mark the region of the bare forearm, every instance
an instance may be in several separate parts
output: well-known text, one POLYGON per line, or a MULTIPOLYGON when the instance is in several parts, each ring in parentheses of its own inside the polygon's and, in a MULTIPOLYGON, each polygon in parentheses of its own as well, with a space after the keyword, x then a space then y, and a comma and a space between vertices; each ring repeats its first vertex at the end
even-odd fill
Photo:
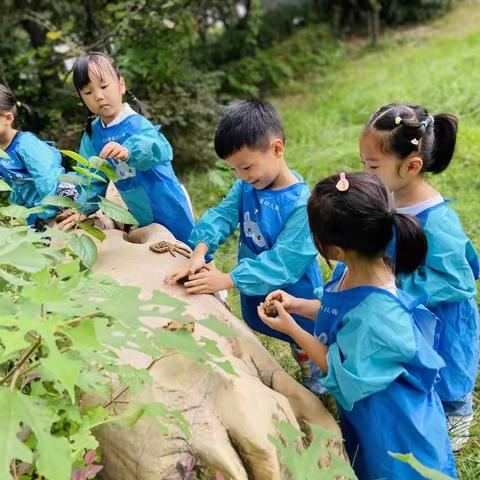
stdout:
POLYGON ((298 325, 295 326, 289 334, 315 364, 319 366, 324 373, 327 373, 328 368, 327 359, 328 347, 298 325))
POLYGON ((296 297, 292 305, 288 310, 290 314, 291 313, 313 320, 317 317, 320 306, 320 301, 316 299, 312 300, 305 299, 296 297))

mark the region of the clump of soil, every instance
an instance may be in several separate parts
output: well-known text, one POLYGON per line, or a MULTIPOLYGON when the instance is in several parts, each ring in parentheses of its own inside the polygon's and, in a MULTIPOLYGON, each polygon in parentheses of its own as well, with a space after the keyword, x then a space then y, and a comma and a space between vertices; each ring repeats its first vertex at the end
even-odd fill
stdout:
POLYGON ((265 314, 269 317, 277 317, 278 315, 278 311, 273 302, 269 302, 264 306, 265 314))

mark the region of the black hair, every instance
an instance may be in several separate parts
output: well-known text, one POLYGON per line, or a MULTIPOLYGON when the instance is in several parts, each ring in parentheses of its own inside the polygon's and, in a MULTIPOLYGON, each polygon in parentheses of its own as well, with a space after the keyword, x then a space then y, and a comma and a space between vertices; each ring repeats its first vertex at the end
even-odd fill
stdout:
POLYGON ((245 147, 248 148, 262 151, 266 149, 272 136, 276 136, 285 142, 285 135, 282 123, 279 115, 275 108, 268 102, 256 99, 252 99, 233 103, 226 107, 221 117, 215 134, 214 145, 216 153, 220 158, 225 159, 245 147))
POLYGON ((382 107, 371 116, 364 129, 364 134, 371 130, 385 133, 381 138, 381 149, 386 153, 391 153, 402 159, 417 151, 423 162, 422 172, 440 173, 448 167, 454 152, 458 127, 458 119, 454 114, 442 113, 432 116, 428 112, 423 106, 398 103, 394 103, 382 107))
POLYGON ((25 113, 27 117, 32 118, 32 111, 28 105, 23 102, 18 101, 13 93, 9 88, 2 84, 0 84, 0 115, 4 115, 6 113, 12 113, 15 119, 20 112, 18 111, 21 110, 25 113))
POLYGON ((327 249, 332 246, 355 251, 369 258, 383 257, 395 231, 396 249, 393 261, 395 273, 410 273, 417 269, 424 261, 427 251, 427 239, 422 229, 411 216, 398 213, 392 209, 389 192, 380 178, 375 175, 364 173, 352 173, 345 175, 350 185, 346 191, 338 190, 339 175, 331 176, 319 182, 313 190, 307 204, 309 223, 314 242, 320 254, 325 258, 327 249))
MULTIPOLYGON (((94 67, 96 73, 102 78, 105 67, 110 68, 111 72, 119 79, 122 78, 117 64, 112 58, 105 54, 100 52, 91 52, 82 56, 77 59, 73 68, 73 82, 79 96, 82 89, 91 82, 91 68, 94 67)), ((126 92, 132 100, 134 109, 140 114, 148 117, 148 111, 146 107, 128 88, 126 92)), ((89 110, 89 113, 86 128, 87 135, 91 136, 92 130, 92 123, 95 117, 89 110)))

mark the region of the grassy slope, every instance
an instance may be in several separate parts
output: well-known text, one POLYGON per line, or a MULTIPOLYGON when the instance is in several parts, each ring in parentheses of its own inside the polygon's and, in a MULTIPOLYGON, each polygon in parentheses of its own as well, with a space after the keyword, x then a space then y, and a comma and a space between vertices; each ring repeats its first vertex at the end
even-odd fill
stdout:
MULTIPOLYGON (((401 100, 424 105, 433 113, 444 111, 460 115, 460 128, 457 151, 450 167, 445 173, 430 179, 445 196, 459 200, 455 206, 476 246, 480 248, 480 92, 480 56, 478 48, 480 41, 480 0, 465 0, 447 15, 427 26, 390 32, 375 51, 357 44, 344 62, 332 68, 322 76, 312 77, 306 82, 289 86, 284 95, 272 100, 281 112, 287 134, 287 157, 290 165, 301 173, 311 185, 323 176, 343 170, 350 171, 360 169, 357 140, 364 124, 371 113, 383 104, 401 100)), ((477 422, 473 439, 458 458, 459 471, 462 479, 480 479, 480 396, 477 392, 477 422)), ((222 195, 210 185, 207 175, 192 174, 187 180, 192 199, 199 213, 218 202, 222 195)), ((262 339, 286 369, 296 376, 298 372, 289 355, 289 348, 280 342, 262 339)), ((227 270, 235 265, 235 238, 221 248, 216 260, 218 267, 227 270)), ((238 315, 238 296, 233 291, 229 297, 238 315)))

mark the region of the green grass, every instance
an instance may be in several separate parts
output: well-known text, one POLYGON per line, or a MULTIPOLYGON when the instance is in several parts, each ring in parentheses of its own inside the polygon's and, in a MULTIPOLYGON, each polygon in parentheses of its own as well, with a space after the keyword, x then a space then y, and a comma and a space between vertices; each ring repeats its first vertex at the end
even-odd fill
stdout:
MULTIPOLYGON (((430 178, 431 182, 445 196, 459 201, 453 207, 459 212, 467 232, 478 248, 480 244, 480 55, 480 0, 465 0, 445 16, 428 25, 410 29, 388 32, 376 50, 356 43, 344 61, 319 76, 311 76, 306 82, 290 85, 279 97, 271 99, 281 112, 287 136, 286 151, 289 164, 303 175, 311 186, 322 177, 343 170, 359 170, 358 137, 370 114, 383 104, 395 101, 406 101, 426 106, 431 113, 452 112, 460 116, 460 125, 456 155, 445 173, 430 178)), ((467 480, 480 478, 480 387, 476 393, 476 422, 469 445, 457 457, 460 478, 467 480)), ((217 203, 226 190, 209 180, 209 174, 192 173, 186 180, 198 214, 217 203)), ((296 376, 298 371, 290 356, 288 345, 262 337, 264 343, 288 371, 296 376)), ((236 238, 222 247, 216 258, 216 265, 228 272, 236 263, 236 238)), ((235 313, 239 316, 238 295, 233 292, 230 297, 235 313)))

